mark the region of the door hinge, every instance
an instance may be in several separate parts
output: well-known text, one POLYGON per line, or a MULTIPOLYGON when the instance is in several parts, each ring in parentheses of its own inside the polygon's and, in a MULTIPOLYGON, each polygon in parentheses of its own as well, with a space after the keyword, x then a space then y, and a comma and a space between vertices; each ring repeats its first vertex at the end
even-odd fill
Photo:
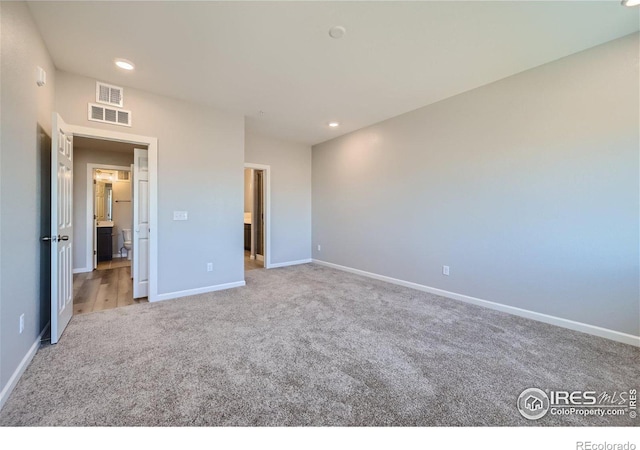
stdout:
POLYGON ((94 249, 93 254, 96 255, 97 253, 96 249, 95 251, 94 249))

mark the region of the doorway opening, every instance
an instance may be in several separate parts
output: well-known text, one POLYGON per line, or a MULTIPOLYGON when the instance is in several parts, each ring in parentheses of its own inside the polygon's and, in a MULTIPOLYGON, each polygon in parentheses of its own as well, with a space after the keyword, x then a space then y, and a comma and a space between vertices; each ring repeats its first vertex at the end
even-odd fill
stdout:
POLYGON ((245 164, 244 175, 244 263, 245 271, 270 267, 270 238, 269 203, 270 198, 269 179, 269 166, 253 164, 245 164))
MULTIPOLYGON (((74 140, 74 178, 78 181, 74 185, 74 196, 86 200, 84 214, 82 210, 82 202, 78 202, 74 215, 77 222, 84 220, 83 224, 74 228, 74 240, 77 246, 74 264, 74 314, 110 309, 148 301, 146 292, 135 292, 134 275, 132 268, 141 265, 140 258, 148 258, 148 252, 133 253, 134 227, 134 208, 141 208, 134 191, 136 168, 135 161, 136 149, 143 146, 92 138, 79 137, 74 140), (81 182, 83 173, 86 177, 86 183, 81 182)), ((148 261, 143 261, 143 265, 148 267, 148 261)), ((143 206, 148 210, 148 204, 143 206)))
MULTIPOLYGON (((51 235, 42 236, 42 241, 50 243, 51 267, 50 299, 51 303, 51 343, 56 344, 62 336, 74 313, 73 302, 74 292, 81 287, 74 285, 73 273, 87 273, 93 270, 90 264, 91 256, 83 261, 85 271, 78 264, 76 250, 82 246, 82 239, 77 239, 82 227, 82 218, 78 219, 73 206, 83 204, 82 199, 73 201, 77 191, 73 189, 75 176, 84 172, 74 170, 74 139, 83 138, 135 145, 133 170, 134 198, 144 198, 141 209, 134 207, 134 225, 133 252, 139 254, 138 263, 133 259, 133 296, 138 299, 137 291, 143 290, 150 301, 157 300, 158 247, 156 227, 158 220, 158 145, 157 138, 67 124, 57 112, 52 113, 51 170, 50 196, 51 200, 51 235), (135 190, 141 190, 145 193, 138 197, 135 190)), ((87 224, 95 221, 90 207, 84 213, 89 216, 87 224)), ((90 174, 86 180, 89 185, 87 192, 92 192, 92 182, 90 174)), ((91 247, 90 231, 85 238, 87 248, 91 247)))
POLYGON ((89 256, 93 264, 93 269, 102 270, 126 266, 131 266, 132 257, 131 252, 131 239, 133 204, 132 199, 131 168, 126 166, 100 166, 93 164, 87 164, 88 170, 92 171, 91 178, 93 182, 93 205, 87 209, 93 212, 94 223, 91 229, 93 244, 88 250, 89 256))

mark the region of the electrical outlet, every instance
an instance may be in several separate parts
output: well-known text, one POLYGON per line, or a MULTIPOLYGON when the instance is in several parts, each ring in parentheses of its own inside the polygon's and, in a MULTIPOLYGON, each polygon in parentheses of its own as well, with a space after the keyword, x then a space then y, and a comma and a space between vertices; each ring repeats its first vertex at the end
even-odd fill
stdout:
POLYGON ((449 276, 449 266, 443 265, 442 267, 442 271, 443 275, 448 276, 449 276))
POLYGON ((24 330, 24 314, 21 314, 19 320, 19 333, 22 334, 24 330))
POLYGON ((212 272, 213 270, 213 263, 209 262, 211 263, 207 263, 207 272, 212 272))
POLYGON ((321 246, 319 243, 317 246, 317 251, 321 252, 319 251, 321 251, 321 246))

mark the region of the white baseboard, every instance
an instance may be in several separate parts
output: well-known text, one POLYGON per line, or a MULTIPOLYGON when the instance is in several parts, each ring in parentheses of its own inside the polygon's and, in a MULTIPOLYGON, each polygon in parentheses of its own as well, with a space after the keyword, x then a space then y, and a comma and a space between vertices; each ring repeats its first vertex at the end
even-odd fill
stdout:
POLYGON ((42 338, 49 328, 50 324, 49 322, 44 328, 23 358, 5 386, 0 393, 0 410, 1 410, 24 372, 34 357, 40 345, 42 338))
POLYGON ((256 259, 260 261, 264 261, 264 255, 256 254, 256 259))
POLYGON ((269 267, 270 269, 273 268, 285 267, 290 266, 304 264, 310 263, 314 260, 310 259, 304 259, 302 260, 291 261, 280 263, 272 263, 269 267))
POLYGON ((636 336, 596 326, 520 308, 494 302, 410 282, 331 263, 321 260, 313 259, 312 261, 317 264, 379 280, 453 299, 534 320, 561 327, 605 338, 638 347, 640 347, 640 336, 636 336))
POLYGON ((150 298, 150 302, 155 302, 190 296, 200 294, 222 290, 245 286, 246 285, 245 280, 241 281, 217 285, 210 286, 199 288, 180 291, 170 292, 171 293, 158 294, 152 301, 150 298))
POLYGON ((93 270, 93 268, 74 268, 73 270, 73 274, 82 273, 92 272, 93 270))

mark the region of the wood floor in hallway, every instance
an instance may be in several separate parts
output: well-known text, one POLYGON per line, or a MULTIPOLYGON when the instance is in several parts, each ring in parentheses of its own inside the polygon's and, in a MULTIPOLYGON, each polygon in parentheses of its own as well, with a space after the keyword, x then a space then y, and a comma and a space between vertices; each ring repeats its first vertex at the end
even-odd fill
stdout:
POLYGON ((94 270, 93 272, 74 274, 74 314, 79 314, 110 309, 148 301, 147 298, 133 300, 131 272, 131 266, 121 266, 116 268, 99 270, 94 270))
POLYGON ((263 269, 264 267, 262 262, 258 260, 250 258, 250 252, 245 250, 244 255, 244 261, 245 271, 257 269, 263 269))

